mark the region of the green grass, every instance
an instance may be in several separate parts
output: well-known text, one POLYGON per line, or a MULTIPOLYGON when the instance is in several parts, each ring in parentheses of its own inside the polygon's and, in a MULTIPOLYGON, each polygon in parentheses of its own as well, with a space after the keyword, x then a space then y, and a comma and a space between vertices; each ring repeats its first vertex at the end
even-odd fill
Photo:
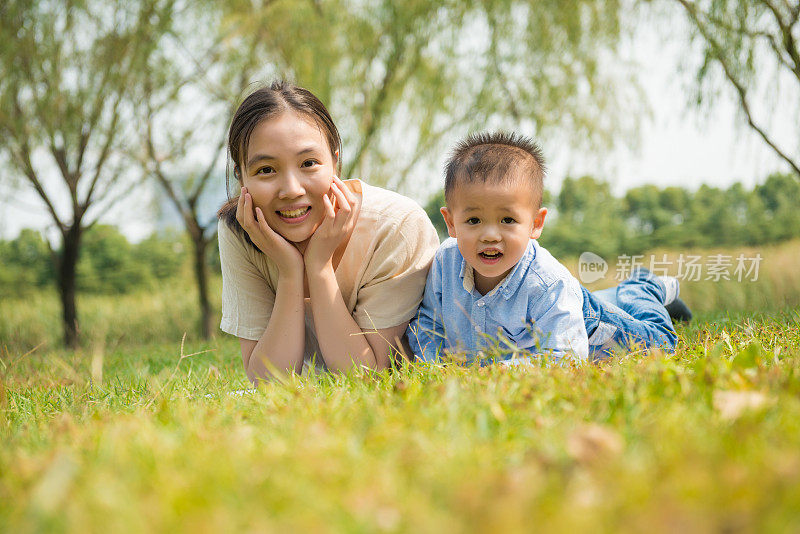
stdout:
MULTIPOLYGON (((77 301, 80 334, 83 344, 88 347, 101 346, 106 350, 113 351, 117 347, 173 342, 187 332, 188 340, 197 339, 199 316, 196 290, 191 277, 169 281, 157 288, 140 290, 124 295, 103 295, 79 294, 77 301)), ((55 290, 33 292, 25 298, 0 299, 0 351, 4 350, 10 353, 23 353, 37 346, 44 350, 51 350, 62 345, 63 335, 61 304, 55 290)), ((220 310, 221 288, 221 277, 211 277, 209 290, 213 309, 220 310)), ((219 324, 218 312, 215 321, 219 324)))
POLYGON ((0 530, 11 532, 65 531, 98 532, 201 531, 567 531, 798 531, 800 518, 800 310, 791 309, 759 315, 702 314, 693 325, 680 331, 680 347, 675 355, 621 355, 605 364, 574 367, 482 368, 408 366, 390 373, 355 371, 347 375, 308 376, 269 384, 250 396, 230 396, 227 392, 246 387, 236 341, 225 337, 208 344, 193 342, 134 346, 95 344, 84 352, 35 351, 3 354, 0 393, 0 530))

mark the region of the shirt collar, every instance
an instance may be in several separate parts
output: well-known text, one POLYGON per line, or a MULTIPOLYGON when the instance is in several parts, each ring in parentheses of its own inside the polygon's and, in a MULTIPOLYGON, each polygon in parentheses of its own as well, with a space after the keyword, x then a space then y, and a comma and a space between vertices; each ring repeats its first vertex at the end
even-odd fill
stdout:
MULTIPOLYGON (((524 279, 529 266, 536 256, 536 241, 531 238, 522 257, 503 280, 491 291, 482 297, 487 297, 499 292, 507 300, 515 293, 524 279)), ((468 293, 472 293, 475 288, 474 273, 474 269, 462 258, 462 263, 459 276, 462 278, 462 283, 463 287, 468 293)))

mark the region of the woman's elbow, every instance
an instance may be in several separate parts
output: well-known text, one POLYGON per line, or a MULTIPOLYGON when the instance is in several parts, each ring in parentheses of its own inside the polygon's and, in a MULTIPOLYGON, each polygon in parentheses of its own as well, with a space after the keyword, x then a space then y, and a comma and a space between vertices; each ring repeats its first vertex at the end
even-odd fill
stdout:
POLYGON ((376 358, 376 361, 374 369, 379 372, 381 372, 391 367, 390 363, 389 358, 384 359, 378 358, 376 358))
POLYGON ((273 365, 261 365, 259 369, 255 369, 253 365, 245 369, 245 371, 249 380, 257 387, 261 383, 266 382, 270 382, 274 380, 280 380, 291 375, 302 375, 303 365, 302 361, 293 367, 282 369, 278 368, 273 365))
POLYGON ((248 379, 255 386, 259 385, 257 383, 258 380, 254 373, 248 368, 245 366, 244 370, 248 379))

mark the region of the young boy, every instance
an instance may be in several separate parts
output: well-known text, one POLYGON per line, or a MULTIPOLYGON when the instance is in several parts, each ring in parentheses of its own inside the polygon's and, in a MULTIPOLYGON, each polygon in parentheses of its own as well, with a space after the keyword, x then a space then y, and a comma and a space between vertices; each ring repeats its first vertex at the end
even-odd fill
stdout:
POLYGON ((446 166, 445 199, 447 207, 440 208, 450 236, 439 248, 429 273, 421 308, 406 332, 410 345, 417 358, 434 362, 444 351, 462 353, 470 357, 502 340, 501 349, 507 348, 508 358, 519 349, 531 354, 547 354, 556 359, 569 355, 581 359, 602 357, 618 346, 631 346, 633 341, 649 346, 674 347, 675 334, 664 304, 677 298, 677 280, 654 277, 642 269, 613 291, 617 304, 613 304, 590 293, 536 240, 542 233, 547 212, 541 205, 545 163, 539 146, 523 136, 503 133, 470 135, 456 147, 446 166))

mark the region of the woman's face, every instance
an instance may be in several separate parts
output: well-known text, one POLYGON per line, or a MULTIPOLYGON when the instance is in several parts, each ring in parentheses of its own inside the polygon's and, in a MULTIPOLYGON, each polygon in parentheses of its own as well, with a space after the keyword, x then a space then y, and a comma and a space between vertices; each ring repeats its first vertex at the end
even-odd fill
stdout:
POLYGON ((321 222, 324 215, 323 196, 329 193, 336 166, 336 162, 321 128, 309 117, 288 110, 258 124, 252 132, 245 154, 246 161, 240 162, 242 182, 252 196, 255 207, 260 207, 270 227, 291 242, 301 243, 309 239, 321 222))

